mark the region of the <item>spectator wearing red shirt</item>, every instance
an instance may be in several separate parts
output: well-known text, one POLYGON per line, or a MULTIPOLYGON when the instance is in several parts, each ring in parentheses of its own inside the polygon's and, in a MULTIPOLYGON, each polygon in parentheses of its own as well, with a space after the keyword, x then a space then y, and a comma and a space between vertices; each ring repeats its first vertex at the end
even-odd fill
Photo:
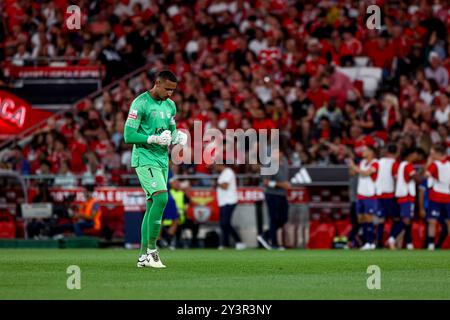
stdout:
POLYGON ((278 61, 282 58, 281 50, 278 47, 274 46, 270 46, 269 48, 263 49, 259 51, 258 58, 261 64, 269 68, 271 67, 278 61))
POLYGON ((263 109, 258 109, 253 112, 253 117, 252 126, 257 132, 261 129, 265 129, 269 130, 271 129, 275 129, 275 125, 273 121, 268 117, 263 109))
POLYGON ((300 60, 301 58, 301 53, 298 49, 297 44, 295 39, 292 38, 285 41, 285 49, 282 56, 282 62, 284 67, 283 69, 287 72, 295 72, 295 67, 300 60))
POLYGON ((307 56, 306 61, 306 70, 308 74, 312 77, 318 75, 320 68, 326 65, 327 65, 327 61, 318 54, 316 53, 311 53, 307 56))
POLYGON ((26 18, 26 14, 24 9, 21 4, 17 1, 12 0, 8 0, 5 4, 5 11, 4 13, 6 17, 6 20, 8 23, 9 30, 12 31, 14 26, 18 25, 19 26, 23 24, 26 18))
POLYGON ((326 69, 327 81, 329 86, 328 93, 329 97, 334 99, 335 103, 338 108, 343 108, 346 102, 352 95, 357 97, 358 92, 353 85, 350 79, 346 75, 341 72, 337 71, 334 66, 328 66, 326 69))
POLYGON ((242 127, 242 122, 243 118, 241 110, 240 110, 237 108, 233 108, 230 113, 231 115, 227 122, 227 128, 230 129, 237 129, 242 127))
POLYGON ((324 116, 319 119, 316 131, 313 134, 314 143, 327 142, 331 142, 335 137, 339 135, 337 129, 331 126, 329 118, 325 116, 324 116))
POLYGON ((276 128, 280 128, 282 131, 289 132, 291 125, 291 117, 288 111, 287 104, 286 106, 285 100, 280 97, 278 97, 274 99, 274 104, 273 102, 274 107, 271 113, 271 117, 274 124, 276 128))
POLYGON ((185 57, 184 57, 182 52, 176 52, 174 56, 174 60, 172 64, 170 65, 170 69, 175 73, 178 78, 183 78, 184 74, 190 71, 190 66, 186 61, 185 57))
POLYGON ((149 8, 148 8, 144 11, 141 3, 137 2, 135 2, 132 7, 133 15, 129 18, 134 22, 132 23, 136 24, 143 20, 148 20, 153 14, 149 8))
POLYGON ((60 127, 60 132, 64 137, 68 142, 74 138, 74 132, 78 130, 80 128, 79 127, 75 122, 73 115, 71 112, 66 112, 64 115, 64 124, 60 127))
POLYGON ((394 25, 392 31, 392 49, 394 53, 398 58, 403 59, 407 57, 410 53, 412 46, 414 42, 409 39, 408 38, 406 34, 404 32, 404 28, 400 25, 394 25))
POLYGON ((339 49, 339 53, 341 57, 340 61, 342 66, 350 66, 354 64, 353 57, 361 55, 362 51, 362 46, 361 42, 352 35, 350 31, 346 30, 343 34, 343 42, 339 49))
POLYGON ((60 169, 60 165, 62 161, 65 161, 70 159, 70 153, 66 148, 66 143, 60 138, 61 139, 56 139, 54 143, 54 148, 50 154, 48 155, 47 159, 51 165, 51 172, 56 174, 60 169))
POLYGON ((107 133, 104 129, 100 129, 98 134, 93 141, 89 144, 89 148, 90 150, 94 150, 97 155, 101 160, 107 153, 108 148, 111 143, 107 133))
POLYGON ((373 66, 381 68, 386 70, 390 70, 393 59, 395 55, 394 51, 390 42, 388 36, 387 32, 383 32, 377 39, 366 43, 364 50, 365 54, 371 59, 373 66))
POLYGON ((376 143, 375 139, 371 136, 362 134, 362 130, 359 126, 355 125, 353 125, 350 129, 350 140, 346 143, 351 145, 357 158, 361 158, 363 156, 363 152, 366 146, 373 147, 374 147, 376 143))
POLYGON ((88 149, 85 137, 81 133, 80 131, 76 131, 74 135, 74 139, 69 143, 69 149, 71 153, 70 164, 70 170, 76 174, 82 173, 86 171, 86 166, 83 157, 88 149))
POLYGON ((329 98, 328 92, 322 88, 319 81, 317 77, 311 77, 309 81, 309 88, 306 93, 307 97, 313 104, 316 109, 316 110, 320 108, 327 102, 328 102, 329 98))
POLYGON ((228 29, 228 36, 223 45, 223 50, 224 50, 229 53, 233 53, 237 51, 239 49, 240 45, 240 41, 242 41, 239 37, 239 33, 236 27, 233 27, 228 29))
POLYGON ((341 65, 341 61, 340 50, 342 43, 341 35, 340 34, 338 30, 334 30, 331 35, 331 38, 327 41, 322 41, 323 52, 324 52, 331 64, 337 66, 341 65))

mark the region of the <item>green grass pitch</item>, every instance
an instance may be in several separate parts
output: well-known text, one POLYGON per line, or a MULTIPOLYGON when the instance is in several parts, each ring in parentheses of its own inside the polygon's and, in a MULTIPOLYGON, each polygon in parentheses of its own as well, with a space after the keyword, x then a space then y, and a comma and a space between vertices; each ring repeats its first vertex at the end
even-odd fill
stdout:
POLYGON ((380 250, 367 252, 335 250, 292 250, 280 251, 250 250, 239 251, 229 250, 161 250, 161 256, 167 269, 136 268, 137 252, 123 249, 1 249, 0 254, 0 299, 156 299, 160 300, 199 299, 225 300, 234 299, 373 299, 450 299, 450 251, 394 251, 380 250), (78 265, 81 271, 81 290, 68 290, 66 284, 69 276, 66 272, 69 265, 78 265), (381 290, 371 290, 367 289, 368 265, 378 265, 381 270, 381 290))

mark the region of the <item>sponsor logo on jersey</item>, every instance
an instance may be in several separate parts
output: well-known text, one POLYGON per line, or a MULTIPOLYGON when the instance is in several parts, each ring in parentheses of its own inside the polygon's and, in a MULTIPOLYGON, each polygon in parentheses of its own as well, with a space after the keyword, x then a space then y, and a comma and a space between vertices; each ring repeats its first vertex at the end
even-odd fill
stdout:
POLYGON ((137 118, 137 110, 130 110, 128 117, 130 119, 136 120, 137 118))

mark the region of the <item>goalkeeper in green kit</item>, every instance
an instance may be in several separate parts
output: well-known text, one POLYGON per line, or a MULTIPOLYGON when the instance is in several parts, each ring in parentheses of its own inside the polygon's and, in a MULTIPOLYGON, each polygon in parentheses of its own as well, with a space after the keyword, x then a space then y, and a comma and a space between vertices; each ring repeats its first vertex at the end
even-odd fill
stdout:
POLYGON ((124 129, 124 139, 126 144, 133 144, 131 166, 135 168, 140 183, 146 195, 146 209, 141 228, 141 247, 137 264, 138 267, 147 267, 162 268, 166 267, 161 261, 157 249, 156 244, 160 231, 163 212, 168 201, 167 184, 169 158, 168 151, 170 144, 176 144, 185 145, 187 141, 187 134, 177 130, 174 118, 176 114, 176 105, 170 98, 177 86, 177 77, 170 71, 160 71, 157 76, 154 87, 135 98, 131 105, 124 129))

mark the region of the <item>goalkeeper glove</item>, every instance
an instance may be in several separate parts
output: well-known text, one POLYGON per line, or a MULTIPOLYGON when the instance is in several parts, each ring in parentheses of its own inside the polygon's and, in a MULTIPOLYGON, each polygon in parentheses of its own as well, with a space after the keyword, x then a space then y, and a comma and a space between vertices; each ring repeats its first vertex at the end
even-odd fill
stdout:
POLYGON ((147 143, 150 144, 154 143, 162 146, 167 146, 171 143, 172 139, 171 132, 170 130, 165 130, 159 136, 155 135, 148 136, 147 143))
POLYGON ((172 144, 179 144, 183 146, 186 145, 187 141, 187 134, 183 133, 185 132, 177 131, 177 134, 175 138, 173 139, 172 144))

